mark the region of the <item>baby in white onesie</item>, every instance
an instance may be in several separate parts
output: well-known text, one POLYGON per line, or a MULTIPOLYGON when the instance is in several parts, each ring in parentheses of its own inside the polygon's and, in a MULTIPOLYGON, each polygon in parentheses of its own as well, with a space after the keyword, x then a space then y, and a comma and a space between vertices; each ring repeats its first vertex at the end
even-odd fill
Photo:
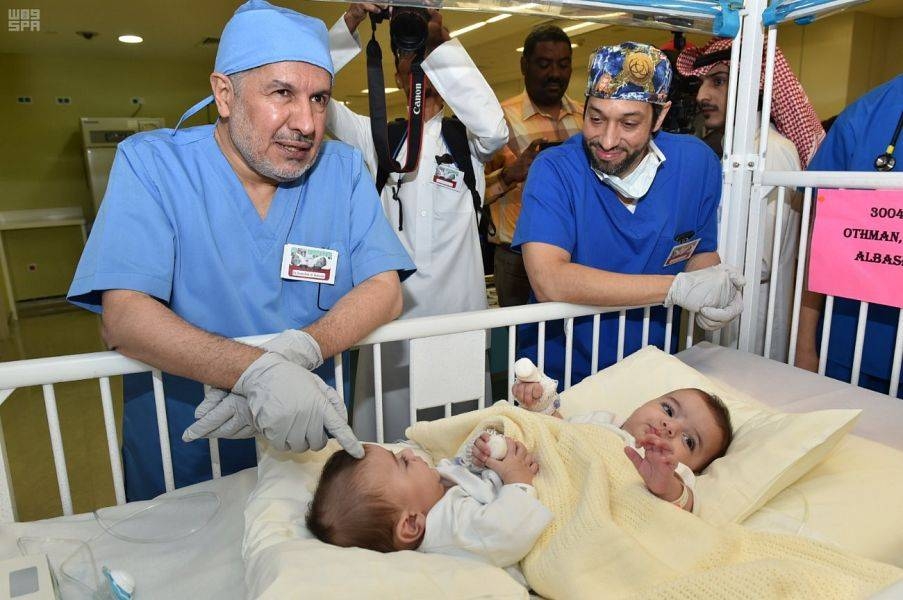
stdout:
MULTIPOLYGON (((718 397, 696 388, 686 388, 671 391, 640 406, 625 420, 621 421, 612 412, 598 411, 569 418, 571 423, 589 423, 609 428, 625 440, 625 452, 633 463, 649 490, 658 497, 689 511, 696 506, 694 495, 695 475, 725 453, 732 439, 732 429, 728 410, 718 397)), ((517 381, 512 391, 521 406, 531 411, 542 412, 561 418, 558 408, 561 404, 556 391, 557 382, 538 371, 528 359, 520 359, 515 365, 517 381)), ((476 440, 472 454, 474 465, 479 467, 489 455, 488 436, 476 440)))
POLYGON ((417 550, 473 558, 507 569, 514 578, 525 583, 516 565, 529 551, 552 518, 552 513, 538 501, 532 482, 539 466, 523 444, 504 437, 505 455, 501 460, 485 458, 486 469, 477 475, 456 461, 442 460, 435 469, 408 449, 394 453, 378 445, 365 444, 365 458, 357 460, 341 449, 325 465, 307 517, 308 528, 322 541, 340 546, 355 546, 383 552, 417 550))

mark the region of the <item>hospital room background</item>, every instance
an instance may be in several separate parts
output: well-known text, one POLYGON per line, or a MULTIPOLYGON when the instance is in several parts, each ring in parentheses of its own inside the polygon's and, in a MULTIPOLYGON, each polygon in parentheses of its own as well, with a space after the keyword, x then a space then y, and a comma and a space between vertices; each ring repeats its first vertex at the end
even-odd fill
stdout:
MULTIPOLYGON (((86 142, 81 119, 130 118, 134 128, 154 126, 158 119, 173 127, 182 110, 204 95, 217 46, 217 35, 237 3, 204 0, 187 3, 139 1, 117 4, 96 0, 74 3, 57 0, 43 0, 9 5, 10 28, 0 38, 0 120, 5 128, 0 153, 0 231, 4 274, 0 282, 0 362, 104 350, 97 316, 65 305, 64 297, 97 208, 89 180, 86 142), (12 12, 28 8, 39 24, 14 32, 12 12), (143 42, 130 44, 117 39, 126 34, 142 37, 143 42)), ((803 27, 792 24, 780 26, 779 43, 822 120, 832 117, 862 94, 903 71, 903 1, 875 0, 803 27)), ((523 91, 518 54, 528 31, 539 23, 559 24, 572 37, 574 68, 568 95, 582 99, 584 66, 590 53, 600 45, 630 40, 662 45, 672 37, 667 31, 522 15, 486 22, 496 14, 446 11, 443 21, 468 50, 501 100, 523 91)), ((0 416, 17 492, 19 520, 28 521, 60 514, 46 421, 33 416, 41 401, 39 389, 18 390, 0 408, 0 416)), ((69 401, 59 406, 75 513, 114 503, 100 404, 69 401)), ((333 96, 359 113, 367 113, 365 63, 360 57, 338 75, 333 96)), ((343 13, 346 4, 295 0, 284 4, 332 23, 343 13)), ((402 115, 404 95, 388 89, 387 102, 390 117, 402 115)), ((61 385, 71 397, 96 393, 90 382, 61 385)), ((189 124, 214 122, 215 108, 197 114, 189 124)), ((494 379, 494 398, 506 396, 504 377, 494 379)), ((120 134, 114 134, 101 144, 111 151, 120 134)), ((701 46, 707 36, 688 34, 687 40, 701 46)), ((386 60, 386 81, 392 81, 391 62, 386 60)), ((114 380, 114 395, 121 410, 119 386, 114 380)), ((386 31, 380 31, 383 48, 388 46, 386 31)))

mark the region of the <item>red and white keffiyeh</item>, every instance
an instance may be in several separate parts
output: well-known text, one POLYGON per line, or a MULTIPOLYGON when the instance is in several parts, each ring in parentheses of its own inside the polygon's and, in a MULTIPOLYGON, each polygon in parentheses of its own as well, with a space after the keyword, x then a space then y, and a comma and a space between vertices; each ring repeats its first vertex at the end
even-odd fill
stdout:
MULTIPOLYGON (((826 134, 801 84, 791 69, 789 63, 781 50, 777 48, 775 57, 774 78, 772 90, 771 119, 778 131, 793 142, 797 149, 803 170, 805 169, 826 134)), ((676 61, 676 67, 679 73, 686 77, 704 77, 716 64, 730 64, 731 38, 714 38, 701 48, 688 47, 683 50, 676 61)), ((760 90, 764 87, 765 71, 765 59, 763 51, 762 73, 760 79, 760 90)))

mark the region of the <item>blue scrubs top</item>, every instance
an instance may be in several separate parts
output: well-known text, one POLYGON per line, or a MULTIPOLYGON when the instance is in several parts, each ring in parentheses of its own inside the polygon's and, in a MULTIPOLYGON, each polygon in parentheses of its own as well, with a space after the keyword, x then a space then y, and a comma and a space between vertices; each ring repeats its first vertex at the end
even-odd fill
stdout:
MULTIPOLYGON (((379 273, 392 270, 412 271, 414 266, 385 217, 372 181, 358 150, 339 142, 324 142, 314 165, 297 181, 279 185, 265 219, 261 219, 214 138, 214 125, 184 129, 174 136, 169 129, 136 134, 119 145, 104 198, 67 297, 74 304, 100 313, 102 291, 113 289, 139 290, 161 301, 189 323, 225 338, 270 333, 306 326, 320 318, 353 287, 379 273), (280 270, 285 243, 337 250, 338 256, 335 285, 281 279, 280 270)), ((150 498, 164 491, 150 373, 124 377, 123 451, 128 500, 150 498)), ((193 411, 204 395, 200 383, 166 374, 164 384, 176 486, 183 486, 210 478, 209 445, 203 441, 186 444, 181 441, 182 431, 194 421, 193 411)), ((254 440, 222 441, 220 445, 223 474, 255 465, 254 440)), ((319 371, 330 382, 333 378, 331 359, 319 371)))
MULTIPOLYGON (((694 137, 660 132, 654 140, 666 159, 660 166, 650 189, 631 213, 618 198, 613 190, 602 182, 591 168, 583 146, 583 134, 575 135, 560 146, 542 151, 531 166, 523 195, 523 203, 512 245, 516 250, 528 242, 541 242, 560 247, 571 254, 571 262, 608 271, 630 274, 676 274, 684 270, 687 261, 663 266, 673 248, 682 241, 700 239, 695 254, 717 251, 717 211, 721 196, 722 180, 720 164, 707 145, 694 137)), ((575 319, 572 382, 578 382, 591 373, 592 317, 575 319)), ((545 372, 563 386, 565 340, 562 321, 546 325, 545 372)), ((615 312, 601 317, 598 369, 617 362, 618 316, 615 312)), ((639 349, 642 343, 642 310, 628 311, 625 335, 625 355, 639 349)), ((666 308, 656 307, 651 310, 649 342, 664 349, 666 308)), ((536 359, 536 326, 520 327, 518 336, 521 354, 536 359)), ((675 334, 679 326, 679 313, 675 311, 673 325, 675 334)))
MULTIPOLYGON (((849 106, 839 115, 807 168, 811 171, 875 171, 874 160, 885 151, 903 111, 903 74, 874 89, 849 106)), ((894 345, 899 309, 870 303, 868 311, 867 326, 860 373, 860 385, 873 390, 903 398, 903 383, 893 393, 889 389, 894 345)), ((847 381, 851 379, 855 339, 860 301, 835 297, 831 326, 826 372, 828 376, 847 381)), ((897 144, 895 172, 903 170, 903 137, 897 144)))

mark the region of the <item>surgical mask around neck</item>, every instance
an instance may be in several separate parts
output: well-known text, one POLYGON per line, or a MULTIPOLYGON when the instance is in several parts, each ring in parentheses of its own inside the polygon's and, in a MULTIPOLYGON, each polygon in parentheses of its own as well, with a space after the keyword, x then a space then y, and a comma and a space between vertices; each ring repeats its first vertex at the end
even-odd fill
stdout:
POLYGON ((609 175, 595 169, 593 169, 602 182, 608 185, 623 197, 633 200, 637 200, 645 196, 651 186, 660 165, 664 162, 665 158, 654 142, 650 140, 649 151, 639 164, 630 174, 623 178, 617 176, 609 175))

